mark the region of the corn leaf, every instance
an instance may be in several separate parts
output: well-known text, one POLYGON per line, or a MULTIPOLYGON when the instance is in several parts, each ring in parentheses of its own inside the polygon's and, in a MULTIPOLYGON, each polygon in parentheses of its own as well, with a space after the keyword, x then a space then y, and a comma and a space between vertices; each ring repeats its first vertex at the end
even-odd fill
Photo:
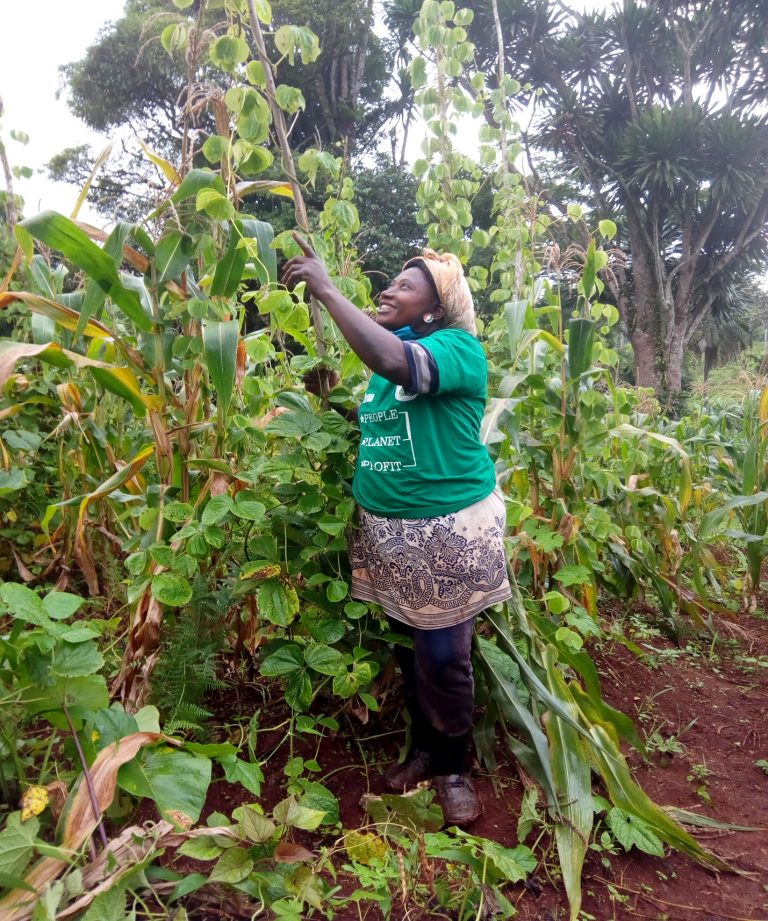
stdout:
POLYGON ((194 256, 195 245, 191 237, 181 231, 175 230, 162 238, 156 245, 155 264, 157 276, 156 281, 159 286, 166 282, 178 278, 194 256))
POLYGON ((179 185, 181 178, 173 165, 150 148, 141 139, 137 139, 146 157, 159 169, 172 185, 179 185))
POLYGON ((499 711, 510 725, 524 734, 530 744, 523 749, 511 738, 507 740, 514 755, 519 759, 528 772, 540 782, 550 802, 556 809, 558 801, 555 782, 552 772, 547 738, 538 721, 522 701, 515 685, 501 674, 485 647, 489 645, 488 641, 478 637, 475 654, 483 670, 488 688, 499 711))
POLYGON ((679 483, 679 501, 681 512, 685 512, 690 502, 693 492, 690 457, 678 440, 671 437, 655 432, 644 430, 630 424, 625 423, 610 431, 610 435, 621 438, 630 437, 638 437, 653 441, 672 450, 679 456, 681 464, 679 483))
MULTIPOLYGON (((570 921, 576 921, 580 910, 582 897, 581 874, 593 823, 593 806, 590 763, 580 736, 571 726, 553 714, 547 726, 553 775, 555 780, 563 820, 556 823, 555 836, 563 879, 570 906, 570 921)), ((551 692, 568 705, 575 720, 578 715, 578 711, 552 655, 547 658, 547 675, 551 692)))
MULTIPOLYGON (((31 292, 15 291, 0 294, 0 309, 16 300, 21 301, 34 313, 47 317, 59 325, 74 332, 78 329, 81 315, 77 310, 53 300, 31 292)), ((88 320, 81 331, 84 336, 91 338, 109 339, 113 338, 112 332, 98 321, 88 320)))
MULTIPOLYGON (((59 821, 58 838, 62 848, 75 854, 84 845, 95 829, 103 812, 111 805, 115 794, 118 770, 124 764, 132 760, 143 746, 152 744, 161 738, 160 733, 138 732, 122 738, 103 749, 89 768, 91 781, 99 809, 99 815, 95 817, 88 787, 81 776, 68 799, 59 821)), ((51 857, 43 857, 25 874, 23 891, 15 889, 6 894, 0 901, 0 917, 5 921, 21 921, 30 917, 33 907, 44 888, 71 866, 70 861, 51 857), (26 892, 31 887, 35 894, 30 897, 26 892)))
POLYGON ((292 187, 289 183, 276 180, 253 180, 251 181, 241 181, 236 184, 236 189, 238 196, 243 197, 261 192, 263 192, 293 199, 294 195, 292 187))
POLYGON ((258 249, 258 258, 256 262, 256 268, 259 281, 264 285, 274 284, 277 280, 277 254, 272 245, 274 238, 274 229, 270 223, 250 218, 242 219, 241 226, 244 237, 257 240, 258 249))
POLYGON ((223 257, 218 261, 210 291, 211 296, 231 297, 236 293, 243 275, 248 255, 246 248, 240 245, 241 239, 241 232, 238 222, 233 222, 232 231, 230 235, 229 244, 223 257))
POLYGON ((732 866, 702 846, 660 807, 653 803, 632 777, 624 758, 606 726, 593 723, 589 729, 591 744, 588 749, 593 766, 600 775, 605 785, 612 803, 627 812, 637 816, 648 824, 659 838, 696 861, 715 870, 732 871, 732 866))
POLYGON ((87 234, 71 220, 51 211, 26 219, 23 223, 24 229, 41 242, 62 254, 81 269, 102 288, 112 300, 139 329, 149 332, 152 328, 151 320, 145 313, 136 294, 123 286, 113 259, 101 248, 91 241, 87 234))
POLYGON ((122 366, 120 367, 91 367, 90 372, 99 384, 106 389, 128 401, 134 409, 141 416, 145 415, 145 410, 160 411, 164 404, 163 398, 158 395, 146 394, 142 392, 137 378, 130 368, 122 366))
POLYGON ((86 199, 94 178, 98 171, 110 156, 112 148, 111 142, 98 156, 90 173, 79 194, 70 216, 72 220, 76 219, 82 206, 86 199))
POLYGON ((236 368, 237 346, 239 335, 239 324, 236 319, 226 321, 206 321, 203 325, 202 336, 210 377, 218 396, 218 409, 223 418, 227 412, 234 388, 236 368))
POLYGON ((569 322, 568 357, 568 376, 577 386, 581 375, 592 365, 592 350, 595 338, 596 324, 594 320, 581 318, 572 318, 569 322))

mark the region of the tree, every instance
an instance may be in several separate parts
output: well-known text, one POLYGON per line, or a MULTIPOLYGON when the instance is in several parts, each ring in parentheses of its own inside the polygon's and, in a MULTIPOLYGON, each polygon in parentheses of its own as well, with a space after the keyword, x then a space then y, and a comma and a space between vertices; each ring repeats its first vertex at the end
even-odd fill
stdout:
MULTIPOLYGON (((634 349, 638 383, 674 395, 681 391, 683 353, 730 283, 755 274, 768 250, 768 128, 763 104, 768 76, 768 61, 763 50, 768 32, 763 2, 735 0, 685 2, 628 0, 609 13, 584 14, 560 3, 499 0, 508 66, 521 80, 540 90, 529 145, 554 155, 558 167, 579 183, 597 218, 610 218, 619 226, 619 243, 628 255, 626 270, 617 271, 610 293, 620 310, 634 349)), ((496 54, 489 2, 478 3, 472 34, 487 71, 496 54)))
MULTIPOLYGON (((159 186, 135 144, 126 143, 126 132, 141 139, 173 163, 192 157, 200 165, 206 164, 199 150, 209 135, 222 132, 215 118, 215 106, 240 72, 235 66, 229 83, 226 74, 210 66, 208 52, 215 39, 238 27, 224 19, 220 4, 198 4, 183 12, 167 0, 127 0, 124 17, 105 27, 81 60, 61 68, 71 111, 98 132, 117 132, 123 148, 94 179, 90 193, 92 203, 106 214, 132 219, 146 211, 159 186)), ((274 0, 272 31, 293 22, 307 25, 319 35, 320 57, 312 62, 292 53, 280 64, 281 81, 298 89, 305 107, 292 112, 291 141, 297 151, 309 146, 339 148, 347 158, 373 144, 392 106, 382 98, 390 67, 384 45, 372 32, 372 0, 343 0, 329 9, 303 0, 274 0)), ((65 150, 48 163, 51 176, 83 186, 96 158, 88 146, 65 150)), ((243 20, 242 37, 249 42, 249 32, 243 20)))

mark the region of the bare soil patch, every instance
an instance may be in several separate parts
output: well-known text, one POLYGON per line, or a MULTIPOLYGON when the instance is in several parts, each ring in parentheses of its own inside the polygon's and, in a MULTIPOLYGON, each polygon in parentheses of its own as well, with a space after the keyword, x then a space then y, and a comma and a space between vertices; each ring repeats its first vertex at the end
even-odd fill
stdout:
MULTIPOLYGON (((661 859, 638 852, 590 853, 585 867, 583 921, 614 921, 631 917, 651 921, 768 921, 768 776, 754 762, 768 758, 768 621, 761 616, 740 619, 733 633, 684 649, 658 637, 633 636, 633 641, 644 651, 641 657, 618 642, 604 644, 595 654, 606 700, 635 719, 652 752, 646 763, 635 752, 629 756, 638 780, 651 797, 661 805, 678 807, 725 823, 759 827, 757 832, 691 829, 699 840, 742 872, 716 875, 674 852, 661 859)), ((364 793, 384 793, 382 768, 396 757, 405 737, 394 698, 364 726, 352 715, 339 714, 341 729, 319 743, 310 739, 294 746, 293 754, 318 760, 323 770, 315 776, 337 795, 344 829, 357 828, 367 821, 359 802, 364 793)), ((486 811, 470 831, 514 847, 522 789, 515 770, 499 753, 501 762, 498 774, 474 773, 486 811)), ((568 917, 567 902, 558 877, 556 854, 552 848, 527 884, 509 887, 508 896, 517 907, 519 921, 565 921, 568 917)), ((274 699, 265 705, 262 688, 250 703, 248 689, 238 688, 237 700, 219 696, 216 715, 248 712, 249 706, 260 707, 271 725, 279 725, 289 714, 284 700, 274 699)), ((261 802, 267 810, 285 796, 287 745, 282 745, 269 762, 261 802)), ((212 783, 205 814, 215 811, 226 813, 254 797, 236 784, 212 783)), ((392 918, 413 921, 447 916, 439 912, 426 913, 407 903, 395 907, 392 918)), ((300 835, 295 840, 313 849, 333 844, 334 836, 300 835)), ((260 733, 258 749, 261 758, 274 749, 282 733, 260 733)), ((359 921, 358 908, 354 906, 334 914, 335 921, 359 921)), ((367 921, 379 919, 378 910, 361 905, 367 921)))

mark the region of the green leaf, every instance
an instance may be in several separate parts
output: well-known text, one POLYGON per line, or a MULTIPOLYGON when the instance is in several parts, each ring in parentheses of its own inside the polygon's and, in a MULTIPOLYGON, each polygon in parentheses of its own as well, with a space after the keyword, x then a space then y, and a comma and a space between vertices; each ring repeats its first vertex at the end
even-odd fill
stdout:
POLYGON ((333 602, 340 602, 348 595, 348 584, 342 580, 334 580, 329 582, 326 588, 326 594, 329 600, 333 602))
POLYGON ((291 66, 294 66, 296 51, 300 53, 303 64, 310 64, 320 56, 320 47, 318 38, 312 30, 305 26, 283 25, 276 32, 274 38, 275 44, 280 53, 287 56, 291 66))
POLYGON ((197 822, 203 807, 211 777, 211 761, 171 747, 158 747, 143 751, 139 757, 121 767, 118 776, 118 782, 122 789, 135 796, 151 798, 156 804, 166 819, 171 812, 181 813, 193 823, 197 822))
POLYGON ((159 602, 166 605, 176 607, 183 606, 191 600, 193 592, 191 584, 186 578, 172 573, 161 573, 153 576, 151 587, 153 597, 159 602))
POLYGON ((617 227, 614 221, 606 219, 599 221, 598 228, 600 234, 607 239, 611 239, 617 235, 617 227))
POLYGON ((82 720, 79 714, 82 711, 100 710, 109 706, 109 695, 104 677, 95 673, 84 676, 59 677, 54 683, 43 690, 36 688, 24 695, 26 709, 32 715, 42 714, 51 724, 60 728, 67 728, 67 722, 61 710, 63 704, 74 711, 76 728, 80 728, 82 720))
POLYGON ((586 566, 572 564, 561 567, 554 575, 554 578, 563 585, 567 587, 591 582, 592 573, 586 566))
POLYGON ((274 807, 273 812, 273 819, 280 824, 298 828, 308 831, 314 831, 323 821, 326 814, 324 810, 311 809, 300 804, 295 797, 289 796, 274 807))
POLYGON ((286 701, 293 710, 300 712, 306 711, 310 706, 312 699, 312 685, 306 670, 301 670, 293 673, 289 678, 286 685, 285 694, 286 701))
POLYGON ((104 664, 104 660, 96 645, 91 640, 75 644, 64 642, 60 643, 56 648, 52 657, 51 670, 53 674, 67 678, 91 675, 99 671, 104 664))
POLYGON ((13 876, 21 876, 34 853, 34 843, 40 828, 40 822, 35 816, 22 823, 20 811, 9 814, 5 826, 0 833, 0 872, 13 876))
POLYGON ((272 623, 282 627, 287 627, 295 618, 299 611, 299 601, 297 593, 293 587, 284 585, 276 579, 269 579, 260 584, 257 590, 257 602, 259 610, 262 616, 272 623))
POLYGON ((109 254, 96 245, 75 223, 55 212, 49 211, 22 221, 23 226, 32 236, 59 252, 81 269, 102 288, 111 299, 140 330, 147 332, 152 331, 152 321, 143 308, 136 292, 129 290, 122 284, 114 261, 109 254))
POLYGON ((235 847, 229 849, 222 854, 212 871, 209 878, 209 882, 219 882, 233 884, 240 883, 248 877, 253 869, 254 863, 248 851, 242 848, 235 847))
POLYGON ((435 795, 434 790, 426 789, 418 789, 403 795, 385 794, 378 796, 369 796, 364 798, 363 805, 366 812, 377 824, 389 824, 402 825, 417 833, 440 831, 444 823, 444 817, 439 805, 433 802, 435 795))
POLYGON ((300 89, 281 84, 276 87, 275 94, 275 98, 279 107, 290 115, 294 114, 298 111, 306 108, 306 101, 300 89))
POLYGON ((616 839, 627 852, 634 846, 645 853, 664 858, 664 848, 662 842, 649 825, 640 818, 617 807, 613 807, 606 817, 606 822, 616 839))
POLYGON ((239 518, 251 521, 258 521, 262 519, 266 512, 266 506, 261 502, 251 498, 243 493, 238 493, 235 497, 233 509, 233 513, 239 518))
POLYGON ((253 85, 263 89, 266 88, 266 78, 263 64, 259 61, 250 61, 247 65, 245 71, 246 79, 253 85))
POLYGON ((52 591, 42 600, 42 606, 49 617, 55 620, 63 620, 68 618, 78 611, 85 601, 82 597, 66 592, 52 591))
POLYGON ((95 741, 99 750, 133 733, 141 731, 137 721, 133 716, 125 712, 121 705, 115 703, 108 709, 99 711, 95 714, 93 722, 95 741))
POLYGON ((324 812, 325 816, 321 824, 336 824, 340 821, 339 802, 335 795, 325 786, 321 783, 300 778, 298 782, 302 789, 301 804, 306 807, 324 812))
POLYGON ((261 795, 261 787, 264 780, 264 773, 258 764, 247 762, 232 755, 227 755, 219 760, 225 772, 226 780, 231 783, 239 783, 257 797, 261 795))
POLYGON ((205 169, 192 169, 184 178, 176 191, 171 197, 172 202, 177 203, 198 195, 201 191, 206 189, 215 191, 222 195, 226 194, 226 188, 218 172, 205 169))
POLYGON ((236 293, 244 271, 247 259, 247 251, 240 243, 241 238, 240 233, 236 230, 237 222, 235 222, 230 236, 228 247, 223 257, 218 261, 210 291, 211 296, 231 297, 236 293))
POLYGON ((304 651, 304 658, 307 665, 314 670, 322 674, 333 676, 346 674, 347 668, 343 654, 337 650, 319 643, 310 643, 304 651))
POLYGON ((203 510, 201 518, 201 522, 203 526, 208 527, 220 523, 234 508, 234 503, 231 497, 226 494, 221 494, 210 499, 203 510))
POLYGON ((234 143, 233 151, 236 171, 243 177, 252 178, 270 167, 274 161, 274 155, 266 148, 255 145, 245 140, 241 139, 234 143))
POLYGON ((206 835, 186 840, 178 849, 178 853, 196 860, 205 861, 217 859, 222 853, 224 849, 213 840, 213 836, 206 835))
POLYGON ((219 135, 212 135, 205 140, 202 149, 203 154, 209 162, 214 163, 218 162, 227 156, 229 145, 229 138, 219 135))
POLYGON ((123 886, 115 885, 111 888, 98 894, 82 917, 81 921, 126 921, 126 895, 123 886))
POLYGON ((592 351, 595 337, 596 325, 595 320, 580 318, 572 318, 569 322, 568 357, 569 378, 577 384, 580 377, 592 364, 592 351))
POLYGON ((221 69, 228 72, 233 72, 237 65, 245 62, 249 56, 248 44, 241 38, 230 35, 222 35, 211 44, 209 51, 212 62, 221 69))
POLYGON ((246 837, 254 843, 262 843, 271 839, 276 831, 276 827, 273 821, 261 813, 255 806, 246 805, 233 812, 233 818, 237 819, 246 837))
POLYGON ((224 221, 233 219, 235 215, 235 210, 233 205, 226 195, 212 188, 203 188, 196 194, 196 211, 203 211, 216 220, 224 221))
POLYGON ((222 421, 226 417, 233 393, 236 373, 237 351, 239 336, 239 324, 236 319, 225 321, 204 321, 202 332, 204 348, 210 377, 218 396, 218 407, 222 421))
POLYGON ((162 238, 157 244, 155 258, 156 280, 158 285, 178 278, 194 256, 195 244, 191 237, 180 231, 174 230, 162 238))
POLYGON ((258 19, 265 25, 270 25, 272 21, 272 9, 269 0, 254 0, 254 7, 256 11, 258 19))
POLYGON ((45 626, 48 621, 48 616, 38 595, 27 587, 17 583, 4 583, 0 588, 0 598, 8 608, 11 616, 28 623, 38 626, 45 626))
POLYGON ((24 470, 19 468, 15 468, 9 471, 0 470, 0 497, 8 495, 23 489, 28 484, 28 479, 24 470))
POLYGON ((317 609, 306 609, 302 614, 301 621, 315 641, 319 643, 330 644, 336 643, 346 634, 346 626, 342 617, 330 616, 325 612, 317 609))
POLYGON ((523 880, 536 870, 537 861, 530 849, 522 844, 514 848, 509 848, 488 839, 481 839, 482 852, 488 857, 505 883, 515 883, 523 880))
POLYGON ((304 664, 304 658, 301 649, 295 644, 288 644, 281 647, 262 661, 259 672, 263 675, 270 677, 288 674, 302 668, 304 664))

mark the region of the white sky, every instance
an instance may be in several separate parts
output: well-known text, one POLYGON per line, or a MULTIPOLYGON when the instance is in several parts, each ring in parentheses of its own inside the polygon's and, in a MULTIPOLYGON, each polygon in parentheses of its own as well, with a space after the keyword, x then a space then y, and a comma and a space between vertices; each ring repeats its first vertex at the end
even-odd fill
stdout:
MULTIPOLYGON (((44 166, 53 156, 68 147, 90 142, 95 154, 104 149, 110 139, 91 131, 69 111, 64 98, 55 98, 61 85, 58 66, 79 60, 105 24, 121 17, 125 0, 0 0, 0 18, 3 41, 0 53, 0 93, 5 109, 0 126, 11 166, 28 166, 35 171, 32 178, 14 180, 14 188, 25 200, 24 213, 28 216, 49 208, 69 215, 80 190, 68 184, 51 182, 44 173, 44 166), (9 138, 11 129, 29 134, 29 143, 25 146, 9 138)), ((105 221, 88 208, 87 202, 80 213, 80 218, 102 226, 105 221)), ((419 154, 418 127, 414 126, 409 146, 415 159, 419 154)), ((577 4, 588 8, 608 5, 609 0, 576 0, 577 4)))
MULTIPOLYGON (((120 18, 125 0, 0 0, 0 17, 3 39, 0 55, 0 93, 5 109, 0 126, 11 166, 28 166, 36 171, 32 179, 14 179, 14 190, 25 199, 24 213, 29 216, 42 210, 53 209, 69 215, 75 203, 79 189, 65 183, 53 183, 39 172, 50 158, 65 148, 90 142, 97 153, 109 142, 91 131, 70 113, 63 98, 56 100, 56 92, 60 85, 59 65, 79 60, 105 23, 120 18), (10 130, 24 132, 30 136, 29 144, 25 146, 9 138, 10 130)), ((80 213, 81 218, 104 224, 85 206, 80 213)))

